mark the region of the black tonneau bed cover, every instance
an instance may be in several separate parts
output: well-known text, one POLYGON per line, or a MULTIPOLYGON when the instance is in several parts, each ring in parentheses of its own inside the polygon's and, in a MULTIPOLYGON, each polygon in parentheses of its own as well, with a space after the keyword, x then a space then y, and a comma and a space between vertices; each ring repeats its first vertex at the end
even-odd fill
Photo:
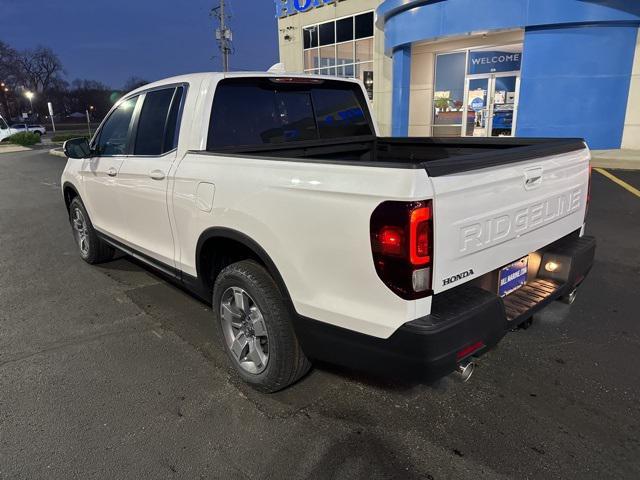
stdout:
POLYGON ((546 138, 498 137, 494 138, 410 137, 381 137, 363 136, 357 137, 253 146, 241 146, 227 147, 201 153, 217 155, 237 156, 278 160, 400 168, 425 168, 431 177, 435 177, 503 165, 570 152, 587 148, 583 138, 546 138))

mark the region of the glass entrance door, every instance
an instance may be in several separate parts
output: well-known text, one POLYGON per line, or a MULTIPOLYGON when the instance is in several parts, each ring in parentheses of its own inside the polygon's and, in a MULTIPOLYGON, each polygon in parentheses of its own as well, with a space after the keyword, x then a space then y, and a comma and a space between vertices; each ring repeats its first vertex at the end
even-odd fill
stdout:
POLYGON ((475 136, 483 137, 487 136, 488 128, 488 122, 490 118, 489 99, 490 82, 491 78, 489 76, 482 78, 471 78, 467 79, 465 96, 466 100, 466 109, 464 117, 466 125, 463 125, 463 136, 475 136))
POLYGON ((515 126, 517 102, 517 93, 519 89, 519 75, 495 74, 492 79, 491 126, 489 136, 513 136, 515 131, 515 126))
POLYGON ((519 86, 519 75, 511 73, 479 75, 467 78, 465 89, 465 110, 463 118, 463 136, 513 136, 515 129, 515 125, 517 110, 517 97, 519 86))

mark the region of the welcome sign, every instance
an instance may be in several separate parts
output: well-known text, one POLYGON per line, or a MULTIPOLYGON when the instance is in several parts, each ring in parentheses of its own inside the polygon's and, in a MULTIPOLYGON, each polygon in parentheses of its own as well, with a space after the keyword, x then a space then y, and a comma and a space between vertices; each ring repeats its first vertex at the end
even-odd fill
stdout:
POLYGON ((343 0, 275 0, 276 12, 276 17, 282 18, 301 12, 305 12, 309 10, 323 6, 326 4, 334 4, 340 1, 345 1, 343 0))
POLYGON ((477 74, 514 71, 519 71, 521 66, 521 52, 489 51, 471 51, 469 54, 468 74, 477 74))

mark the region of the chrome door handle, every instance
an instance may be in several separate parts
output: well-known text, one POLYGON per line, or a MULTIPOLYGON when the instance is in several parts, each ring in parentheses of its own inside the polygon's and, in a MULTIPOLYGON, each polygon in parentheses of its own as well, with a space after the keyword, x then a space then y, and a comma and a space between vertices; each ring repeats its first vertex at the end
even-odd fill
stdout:
POLYGON ((161 180, 165 178, 165 174, 163 171, 159 170, 154 170, 149 173, 150 178, 154 179, 155 180, 161 180))
POLYGON ((112 177, 115 177, 117 175, 117 171, 114 167, 110 167, 107 171, 107 174, 112 177))

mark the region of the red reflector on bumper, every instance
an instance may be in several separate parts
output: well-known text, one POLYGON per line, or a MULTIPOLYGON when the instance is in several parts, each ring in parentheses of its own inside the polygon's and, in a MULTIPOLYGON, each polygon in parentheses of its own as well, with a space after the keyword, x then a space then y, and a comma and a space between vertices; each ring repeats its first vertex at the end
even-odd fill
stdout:
POLYGON ((475 343, 464 348, 458 352, 457 351, 456 358, 457 360, 461 360, 470 355, 474 353, 484 347, 486 345, 481 341, 479 341, 475 343))

